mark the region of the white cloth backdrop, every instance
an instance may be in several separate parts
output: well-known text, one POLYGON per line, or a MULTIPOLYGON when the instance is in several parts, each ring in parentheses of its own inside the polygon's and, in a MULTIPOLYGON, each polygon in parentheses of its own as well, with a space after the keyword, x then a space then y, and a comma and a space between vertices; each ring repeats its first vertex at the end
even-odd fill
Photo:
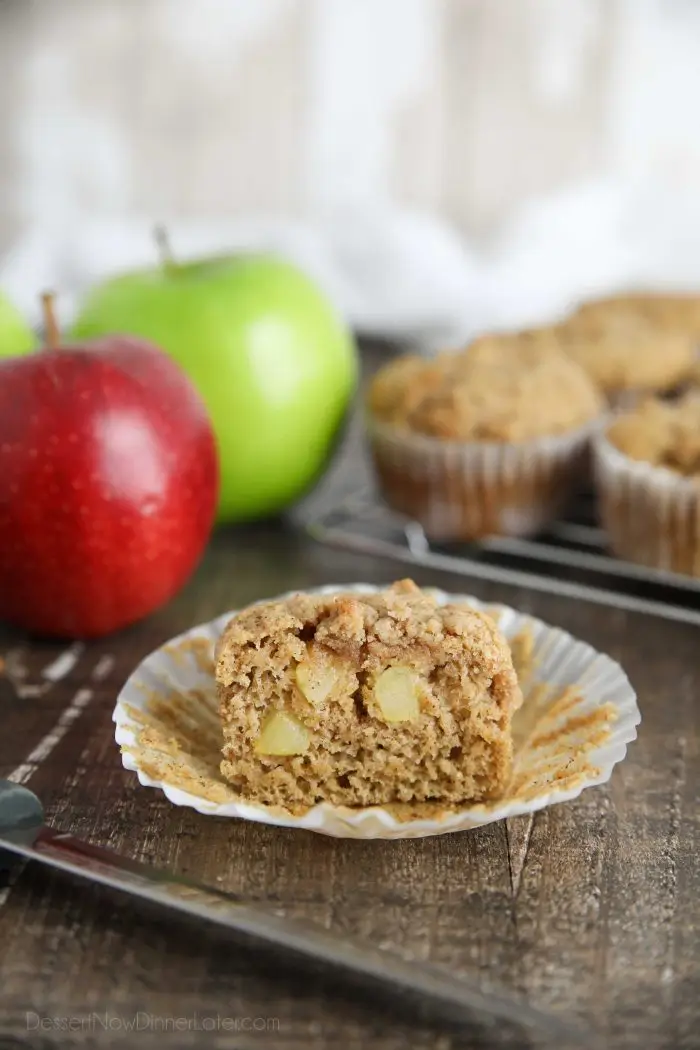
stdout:
POLYGON ((152 223, 166 221, 178 256, 252 246, 282 251, 310 270, 359 329, 434 349, 491 326, 506 327, 557 315, 582 295, 632 283, 700 287, 700 138, 693 133, 700 95, 700 5, 686 0, 304 0, 141 0, 36 2, 0 13, 0 58, 7 77, 0 145, 1 286, 36 320, 38 290, 49 285, 61 291, 61 316, 67 321, 87 285, 116 270, 153 262, 152 223))

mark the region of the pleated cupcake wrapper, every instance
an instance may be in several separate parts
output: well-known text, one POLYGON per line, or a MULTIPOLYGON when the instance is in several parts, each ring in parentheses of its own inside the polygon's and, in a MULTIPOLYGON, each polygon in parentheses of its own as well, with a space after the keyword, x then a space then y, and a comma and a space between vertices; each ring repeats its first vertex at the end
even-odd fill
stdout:
MULTIPOLYGON (((134 771, 142 785, 161 790, 174 805, 190 807, 203 814, 239 818, 285 827, 306 829, 334 837, 396 839, 428 836, 470 829, 507 817, 528 813, 577 797, 586 788, 606 782, 636 736, 640 715, 633 689, 619 664, 563 631, 507 607, 486 605, 473 598, 431 590, 439 604, 466 603, 491 615, 512 643, 516 665, 521 651, 532 649, 520 668, 524 702, 513 720, 514 764, 510 789, 499 801, 459 806, 428 803, 355 808, 319 804, 301 814, 240 800, 219 771, 222 742, 213 677, 214 647, 232 612, 185 633, 148 656, 125 683, 114 710, 115 734, 125 768, 134 771)), ((374 593, 380 588, 362 584, 326 586, 312 593, 374 593)))
POLYGON ((441 440, 405 431, 369 418, 368 429, 375 469, 382 494, 391 507, 421 524, 429 537, 438 540, 474 540, 490 535, 524 536, 533 534, 556 517, 587 475, 587 451, 591 435, 601 424, 597 421, 570 433, 519 443, 464 443, 441 440))
POLYGON ((668 469, 632 459, 615 448, 601 432, 593 442, 594 465, 602 525, 607 532, 612 550, 620 558, 658 569, 700 577, 700 485, 668 469))

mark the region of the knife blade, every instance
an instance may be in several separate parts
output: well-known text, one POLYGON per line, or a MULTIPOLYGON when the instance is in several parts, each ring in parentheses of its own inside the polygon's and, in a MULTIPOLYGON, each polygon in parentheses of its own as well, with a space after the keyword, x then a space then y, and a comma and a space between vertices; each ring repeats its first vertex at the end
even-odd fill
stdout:
MULTIPOLYGON (((314 922, 291 919, 259 906, 244 903, 223 891, 198 884, 166 870, 159 869, 43 825, 26 828, 15 830, 0 826, 0 849, 184 914, 262 940, 286 950, 380 983, 385 988, 418 994, 436 1006, 452 1021, 504 1021, 539 1032, 554 1040, 590 1047, 596 1045, 595 1035, 498 989, 483 989, 476 980, 380 946, 336 934, 314 922)), ((20 790, 35 799, 28 790, 12 784, 15 794, 20 790)))

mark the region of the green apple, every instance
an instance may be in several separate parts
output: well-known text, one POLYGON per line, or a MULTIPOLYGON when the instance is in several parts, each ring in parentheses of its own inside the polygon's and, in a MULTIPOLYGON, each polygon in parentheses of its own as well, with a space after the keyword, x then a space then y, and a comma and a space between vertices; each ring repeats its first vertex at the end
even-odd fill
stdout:
POLYGON ((0 358, 18 356, 29 352, 37 346, 38 341, 34 333, 17 309, 4 295, 0 292, 0 358))
POLYGON ((238 255, 179 264, 167 259, 160 268, 117 276, 89 292, 70 335, 79 340, 120 332, 148 339, 168 352, 187 371, 207 404, 217 438, 221 465, 221 492, 217 520, 230 522, 250 520, 280 512, 306 492, 325 468, 357 383, 358 359, 352 334, 329 302, 308 276, 286 261, 263 255, 238 255))

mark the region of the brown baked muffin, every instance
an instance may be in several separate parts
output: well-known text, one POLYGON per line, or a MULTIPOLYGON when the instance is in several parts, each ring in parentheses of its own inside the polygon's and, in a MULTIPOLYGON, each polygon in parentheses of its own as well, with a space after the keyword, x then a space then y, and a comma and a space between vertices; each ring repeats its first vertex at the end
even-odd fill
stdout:
POLYGON ((608 534, 613 551, 620 557, 655 568, 700 576, 700 393, 688 393, 675 402, 650 399, 614 421, 597 439, 594 446, 596 476, 602 523, 608 534))
POLYGON ((491 534, 523 535, 535 532, 560 511, 580 476, 589 434, 606 407, 603 398, 581 367, 561 353, 548 330, 488 336, 477 340, 464 350, 426 361, 413 358, 395 360, 377 374, 367 394, 368 426, 374 463, 381 490, 390 506, 421 523, 431 538, 472 540, 491 534))
POLYGON ((696 357, 696 348, 700 334, 700 298, 646 295, 641 294, 607 298, 585 303, 565 321, 557 326, 557 333, 563 350, 581 365, 614 406, 631 406, 643 396, 676 391, 689 379, 696 357))
POLYGON ((687 384, 686 392, 700 392, 700 358, 694 362, 687 384))
POLYGON ((591 300, 580 305, 574 316, 582 320, 593 319, 604 320, 610 316, 638 318, 666 330, 674 330, 692 336, 696 342, 700 341, 700 295, 685 293, 645 292, 641 291, 618 294, 591 300))
POLYGON ((508 644, 491 619, 465 605, 440 605, 408 579, 376 594, 301 595, 244 609, 230 620, 218 644, 215 671, 224 738, 222 773, 244 799, 299 811, 321 802, 354 806, 424 801, 456 803, 499 797, 509 784, 512 757, 511 716, 522 700, 508 644))

